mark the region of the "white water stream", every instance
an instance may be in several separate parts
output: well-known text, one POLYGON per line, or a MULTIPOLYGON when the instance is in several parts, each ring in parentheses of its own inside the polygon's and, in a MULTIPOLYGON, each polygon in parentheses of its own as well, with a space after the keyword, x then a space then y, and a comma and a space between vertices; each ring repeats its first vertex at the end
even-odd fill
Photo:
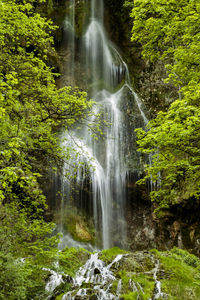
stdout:
MULTIPOLYGON (((92 123, 94 124, 98 122, 96 115, 101 115, 108 125, 102 125, 102 130, 104 137, 97 140, 92 138, 87 126, 79 130, 75 130, 69 134, 72 136, 67 140, 67 133, 62 133, 65 140, 62 144, 63 148, 71 146, 74 150, 74 156, 71 152, 71 160, 64 167, 63 173, 69 172, 75 179, 69 181, 63 176, 61 189, 63 194, 61 207, 63 211, 70 199, 76 198, 74 190, 78 189, 82 192, 86 184, 88 191, 88 199, 84 200, 81 192, 75 202, 79 202, 78 207, 81 208, 83 202, 88 202, 92 210, 92 214, 96 231, 100 240, 99 246, 103 248, 108 248, 115 245, 123 247, 126 247, 126 222, 125 218, 126 198, 126 184, 129 171, 127 164, 127 146, 125 142, 128 135, 126 125, 126 116, 123 107, 125 101, 127 101, 127 93, 131 94, 140 115, 142 126, 146 125, 148 121, 142 109, 142 103, 131 86, 128 68, 114 45, 108 38, 103 24, 104 16, 103 0, 91 0, 90 16, 87 21, 85 33, 83 32, 81 45, 81 64, 84 65, 85 73, 88 83, 90 96, 97 102, 93 109, 93 117, 88 121, 88 125, 92 123)), ((71 14, 66 17, 65 26, 68 37, 71 56, 68 68, 72 68, 70 76, 76 76, 74 71, 75 47, 75 29, 74 25, 75 15, 75 1, 70 0, 70 8, 71 14)), ((68 240, 69 235, 65 235, 62 242, 62 246, 69 245, 68 240)), ((134 127, 130 130, 134 131, 134 127)), ((62 223, 61 230, 63 230, 62 223)))
MULTIPOLYGON (((90 259, 88 260, 84 266, 79 269, 74 280, 73 286, 79 290, 74 296, 74 292, 67 292, 62 298, 62 300, 73 300, 77 295, 83 296, 87 296, 87 289, 82 288, 78 289, 83 283, 89 283, 93 285, 93 289, 97 297, 96 299, 103 300, 113 300, 119 299, 111 293, 110 289, 114 280, 117 280, 110 269, 113 265, 117 264, 119 260, 124 256, 119 254, 107 267, 104 262, 98 258, 98 253, 96 253, 91 255, 90 259)), ((119 286, 121 281, 119 280, 119 286)))
MULTIPOLYGON (((80 267, 73 278, 62 272, 60 273, 54 271, 49 269, 43 269, 51 274, 46 285, 46 290, 49 294, 47 299, 51 299, 51 296, 54 292, 57 287, 62 284, 67 282, 71 284, 71 290, 62 295, 61 300, 90 299, 91 299, 91 292, 93 293, 94 299, 103 300, 118 300, 122 298, 120 297, 124 290, 125 285, 127 290, 132 291, 137 293, 137 299, 143 299, 139 296, 145 294, 144 289, 140 283, 129 278, 129 286, 127 287, 125 282, 119 278, 119 273, 124 263, 126 264, 126 258, 130 254, 121 254, 117 255, 113 261, 109 264, 107 264, 98 257, 102 254, 97 252, 98 253, 91 254, 90 258, 86 262, 82 267, 80 267), (120 260, 124 259, 124 261, 120 260)), ((155 283, 154 289, 152 292, 152 297, 148 300, 164 299, 168 299, 168 294, 161 292, 161 283, 158 279, 158 274, 160 267, 159 261, 152 256, 151 258, 154 266, 154 268, 148 272, 145 273, 152 277, 152 281, 153 279, 155 283)))

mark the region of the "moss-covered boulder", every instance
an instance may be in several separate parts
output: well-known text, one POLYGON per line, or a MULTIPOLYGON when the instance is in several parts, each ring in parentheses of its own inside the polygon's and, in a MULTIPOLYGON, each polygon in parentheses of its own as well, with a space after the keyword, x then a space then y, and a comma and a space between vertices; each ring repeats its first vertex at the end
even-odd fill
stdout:
POLYGON ((88 217, 86 214, 82 213, 81 214, 75 206, 66 206, 64 209, 55 215, 55 222, 58 224, 62 224, 64 232, 65 233, 66 232, 70 234, 75 241, 82 242, 89 242, 90 244, 94 244, 96 239, 95 234, 94 226, 92 218, 88 217))
POLYGON ((66 247, 66 248, 59 252, 59 266, 60 270, 64 272, 64 273, 73 277, 74 275, 75 277, 76 272, 88 259, 90 255, 90 253, 86 250, 82 248, 70 248, 66 247))

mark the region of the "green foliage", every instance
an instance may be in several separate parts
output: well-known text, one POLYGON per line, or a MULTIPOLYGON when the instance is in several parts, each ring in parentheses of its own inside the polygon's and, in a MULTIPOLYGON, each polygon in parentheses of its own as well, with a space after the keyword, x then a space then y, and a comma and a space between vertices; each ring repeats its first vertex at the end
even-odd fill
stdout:
POLYGON ((132 16, 134 20, 132 40, 140 42, 143 49, 143 57, 153 62, 161 60, 165 65, 168 75, 164 82, 170 82, 179 89, 180 99, 176 100, 170 107, 167 113, 160 112, 155 119, 149 122, 148 127, 148 131, 138 130, 138 140, 139 150, 144 153, 153 153, 153 164, 145 169, 147 173, 145 178, 139 182, 144 182, 145 179, 150 178, 155 182, 161 176, 161 184, 159 189, 151 193, 151 197, 153 201, 157 201, 159 207, 164 209, 176 203, 179 203, 192 197, 199 199, 200 191, 200 179, 199 175, 200 165, 200 155, 199 148, 200 134, 199 119, 200 109, 199 105, 200 89, 200 37, 199 33, 200 19, 200 7, 198 1, 190 0, 174 1, 176 0, 164 1, 135 0, 132 12, 132 16))
POLYGON ((0 299, 8 299, 12 300, 17 299, 26 299, 26 293, 27 275, 23 262, 17 261, 14 260, 13 257, 8 254, 7 255, 1 252, 0 253, 0 271, 1 269, 0 284, 1 287, 0 292, 0 299))
POLYGON ((48 274, 42 269, 45 267, 51 266, 56 260, 58 253, 57 246, 59 237, 55 236, 50 237, 49 234, 52 230, 53 224, 45 223, 43 219, 33 219, 31 220, 23 210, 19 209, 13 204, 6 204, 0 208, 0 284, 1 290, 0 295, 0 299, 40 299, 44 298, 45 288, 45 280, 48 274))
POLYGON ((52 46, 52 38, 50 34, 54 28, 51 22, 33 11, 32 1, 23 1, 23 4, 18 4, 18 1, 9 1, 1 1, 0 20, 0 108, 0 196, 0 200, 3 205, 15 202, 18 209, 23 209, 29 217, 36 218, 43 213, 45 206, 45 198, 40 187, 41 177, 54 166, 61 164, 67 156, 62 151, 59 145, 59 141, 55 130, 61 126, 69 129, 78 118, 79 122, 84 116, 87 109, 91 107, 91 102, 87 101, 86 94, 75 88, 65 87, 58 90, 55 84, 55 75, 47 64, 48 56, 49 53, 54 54, 54 50, 52 46))
POLYGON ((172 0, 168 1, 162 0, 163 1, 136 0, 134 3, 134 8, 131 15, 134 19, 134 23, 132 31, 132 40, 140 42, 143 47, 143 56, 152 61, 163 59, 169 72, 169 80, 171 80, 177 85, 183 86, 184 85, 191 80, 199 80, 199 44, 199 39, 200 37, 198 27, 199 29, 200 23, 199 17, 200 9, 199 4, 194 0, 184 0, 178 1, 172 0))
POLYGON ((30 194, 35 193, 34 198, 40 198, 40 193, 37 184, 39 176, 53 165, 57 164, 64 159, 64 154, 62 154, 55 129, 61 126, 68 128, 74 124, 76 120, 81 120, 84 116, 87 109, 91 107, 91 102, 87 101, 85 93, 81 92, 77 88, 66 87, 59 89, 56 88, 54 75, 51 69, 46 63, 49 58, 49 54, 54 55, 54 50, 52 46, 52 38, 50 34, 54 28, 51 22, 33 11, 31 3, 18 4, 14 1, 1 1, 2 8, 0 12, 0 86, 1 92, 0 96, 1 104, 0 116, 1 120, 0 127, 0 146, 1 154, 0 158, 1 168, 0 176, 1 180, 1 200, 5 199, 8 203, 12 197, 18 198, 17 192, 25 195, 26 201, 30 198, 30 194), (15 185, 16 194, 11 190, 15 185))
POLYGON ((9 205, 1 206, 0 213, 0 251, 7 253, 11 253, 15 257, 27 257, 32 255, 37 256, 37 254, 41 255, 43 247, 47 249, 43 253, 48 252, 47 250, 58 243, 57 237, 47 238, 47 234, 52 231, 53 224, 49 223, 45 223, 42 218, 34 219, 29 218, 25 212, 17 207, 14 203, 9 205))
POLYGON ((47 272, 43 270, 43 269, 47 263, 45 259, 41 265, 36 259, 17 259, 9 253, 5 253, 0 251, 0 268, 1 272, 0 281, 0 299, 2 300, 6 299, 13 300, 20 299, 18 300, 25 299, 45 299, 47 295, 45 291, 45 287, 47 276, 47 272))
POLYGON ((53 47, 53 40, 52 33, 56 29, 51 20, 41 16, 35 9, 40 5, 45 5, 50 13, 52 9, 52 1, 41 0, 37 1, 31 0, 0 0, 0 255, 1 272, 0 277, 0 299, 44 299, 44 289, 46 272, 41 269, 53 262, 57 256, 57 249, 58 237, 51 237, 54 224, 44 222, 44 212, 47 207, 45 197, 42 190, 42 184, 53 167, 61 167, 64 161, 68 159, 70 153, 64 153, 61 148, 58 136, 58 128, 70 129, 76 121, 82 121, 93 102, 87 100, 87 95, 76 88, 66 87, 58 89, 54 80, 59 76, 50 65, 56 58, 56 53, 53 47), (15 262, 21 257, 25 258, 25 264, 15 262), (9 290, 6 281, 9 283, 9 290))

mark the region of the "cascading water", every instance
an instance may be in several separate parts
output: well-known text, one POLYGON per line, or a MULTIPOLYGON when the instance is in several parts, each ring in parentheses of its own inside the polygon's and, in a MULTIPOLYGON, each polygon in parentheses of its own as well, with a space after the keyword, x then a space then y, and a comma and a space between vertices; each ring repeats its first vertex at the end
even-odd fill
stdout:
MULTIPOLYGON (((108 248, 115 245, 123 247, 126 247, 126 224, 125 217, 126 195, 126 186, 129 170, 126 156, 130 155, 130 148, 127 143, 132 144, 131 137, 133 134, 128 133, 126 110, 124 103, 128 96, 133 101, 138 114, 139 126, 146 126, 147 120, 141 106, 141 103, 130 84, 129 74, 127 66, 114 45, 108 40, 103 23, 104 15, 103 0, 91 0, 90 15, 87 20, 81 39, 80 59, 79 63, 85 71, 85 77, 87 82, 89 95, 97 102, 93 109, 93 115, 88 122, 88 125, 80 130, 76 129, 72 132, 70 139, 66 139, 66 133, 62 133, 65 140, 62 145, 64 147, 71 147, 74 151, 68 164, 64 166, 64 173, 69 172, 76 179, 68 180, 62 177, 62 193, 63 197, 62 210, 64 210, 65 204, 73 198, 81 210, 84 201, 91 203, 91 208, 94 221, 95 229, 101 242, 98 243, 99 247, 108 248), (97 123, 99 113, 106 124, 100 126, 103 133, 103 138, 93 139, 88 129, 89 125, 97 123), (79 194, 78 200, 75 200, 74 186, 78 187, 79 191, 82 191, 87 184, 88 188, 87 200, 84 200, 81 192, 79 194)), ((76 77, 74 72, 75 56, 74 52, 75 48, 74 8, 75 2, 70 0, 71 13, 65 20, 66 35, 68 35, 68 49, 72 52, 70 62, 66 68, 73 68, 70 75, 76 77)), ((135 160, 139 160, 135 149, 135 160)), ((65 246, 68 242, 68 239, 66 239, 65 246)), ((134 127, 130 129, 134 132, 134 127)))
POLYGON ((157 278, 160 272, 160 261, 150 252, 126 253, 117 255, 111 258, 106 262, 103 260, 107 260, 109 256, 105 256, 105 251, 91 254, 87 261, 76 272, 73 277, 68 275, 62 271, 59 271, 59 262, 54 266, 55 270, 47 269, 49 268, 44 269, 49 275, 49 276, 45 289, 48 295, 47 299, 54 299, 60 289, 61 293, 59 299, 64 300, 88 299, 111 300, 115 300, 124 299, 123 294, 128 293, 130 299, 142 299, 144 298, 150 300, 163 299, 167 299, 169 298, 167 294, 161 291, 161 282, 157 278), (147 298, 147 294, 152 296, 151 298, 147 298), (125 277, 123 272, 127 272, 125 277), (154 280, 154 288, 152 284, 154 280))

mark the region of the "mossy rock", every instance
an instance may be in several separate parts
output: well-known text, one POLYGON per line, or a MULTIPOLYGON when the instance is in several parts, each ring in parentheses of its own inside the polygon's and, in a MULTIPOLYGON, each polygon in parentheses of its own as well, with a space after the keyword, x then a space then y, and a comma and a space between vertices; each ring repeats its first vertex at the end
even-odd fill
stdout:
POLYGON ((182 300, 196 300, 200 299, 200 262, 199 258, 195 257, 196 256, 190 254, 186 251, 179 249, 175 248, 170 251, 162 253, 158 251, 154 252, 160 260, 161 266, 165 274, 164 278, 160 281, 162 282, 162 287, 163 291, 169 295, 169 299, 182 300))
POLYGON ((72 236, 74 240, 81 242, 90 242, 90 244, 94 244, 95 242, 95 233, 94 227, 93 220, 89 218, 86 215, 80 214, 75 206, 66 206, 64 210, 62 211, 62 215, 57 213, 55 221, 58 225, 61 221, 64 228, 64 231, 68 232, 72 236))
POLYGON ((82 241, 83 241, 87 242, 92 241, 93 238, 92 237, 88 231, 84 223, 77 222, 75 226, 76 234, 78 238, 82 241))
MULTIPOLYGON (((200 299, 200 259, 183 250, 175 248, 168 252, 160 252, 156 250, 152 250, 151 252, 140 252, 130 253, 121 260, 119 266, 118 271, 114 272, 116 279, 113 283, 112 288, 112 293, 116 293, 119 280, 120 278, 122 283, 120 299, 138 299, 147 300, 153 297, 155 282, 153 275, 155 266, 154 263, 159 258, 160 266, 157 274, 157 278, 161 283, 161 289, 166 299, 173 300, 186 300, 200 299), (130 285, 130 282, 134 282, 139 291, 133 291, 133 289, 130 285)), ((110 250, 104 250, 105 254, 110 254, 110 260, 113 259, 112 253, 116 251, 119 255, 121 250, 108 249, 110 250)))
MULTIPOLYGON (((107 266, 120 254, 124 254, 120 260, 117 263, 110 266, 113 276, 115 276, 115 280, 106 283, 101 287, 106 290, 111 283, 109 292, 121 300, 126 299, 148 300, 153 298, 155 294, 155 268, 158 260, 160 263, 156 275, 161 284, 162 299, 175 300, 196 300, 200 299, 200 259, 183 250, 175 248, 170 251, 162 252, 157 250, 132 252, 127 252, 116 247, 104 250, 99 253, 99 258, 104 261, 107 266), (120 284, 120 295, 119 292, 119 282, 120 284)), ((60 270, 74 277, 78 269, 86 262, 89 257, 90 253, 84 249, 66 248, 60 252, 60 258, 59 260, 60 270)), ((73 287, 73 285, 66 281, 67 282, 62 284, 54 290, 55 300, 60 300, 67 291, 73 291, 73 297, 78 292, 79 288, 83 288, 87 290, 87 299, 96 299, 95 283, 89 282, 83 282, 81 287, 73 287)))
POLYGON ((72 236, 76 241, 84 242, 88 242, 93 243, 94 241, 94 236, 88 231, 90 231, 87 225, 82 217, 78 216, 72 216, 66 220, 66 226, 67 230, 72 236))
POLYGON ((122 267, 129 272, 136 272, 134 273, 146 272, 151 271, 154 267, 154 262, 152 254, 149 252, 145 252, 140 251, 133 253, 129 253, 129 254, 122 262, 122 267))
POLYGON ((59 254, 59 264, 62 271, 66 274, 73 277, 75 276, 75 274, 80 267, 87 261, 90 255, 90 253, 86 250, 82 248, 70 248, 66 247, 66 248, 62 250, 59 254))
POLYGON ((111 263, 115 258, 117 255, 122 254, 127 254, 128 252, 117 247, 113 247, 113 248, 102 250, 100 254, 99 253, 99 258, 105 262, 107 263, 111 263))

